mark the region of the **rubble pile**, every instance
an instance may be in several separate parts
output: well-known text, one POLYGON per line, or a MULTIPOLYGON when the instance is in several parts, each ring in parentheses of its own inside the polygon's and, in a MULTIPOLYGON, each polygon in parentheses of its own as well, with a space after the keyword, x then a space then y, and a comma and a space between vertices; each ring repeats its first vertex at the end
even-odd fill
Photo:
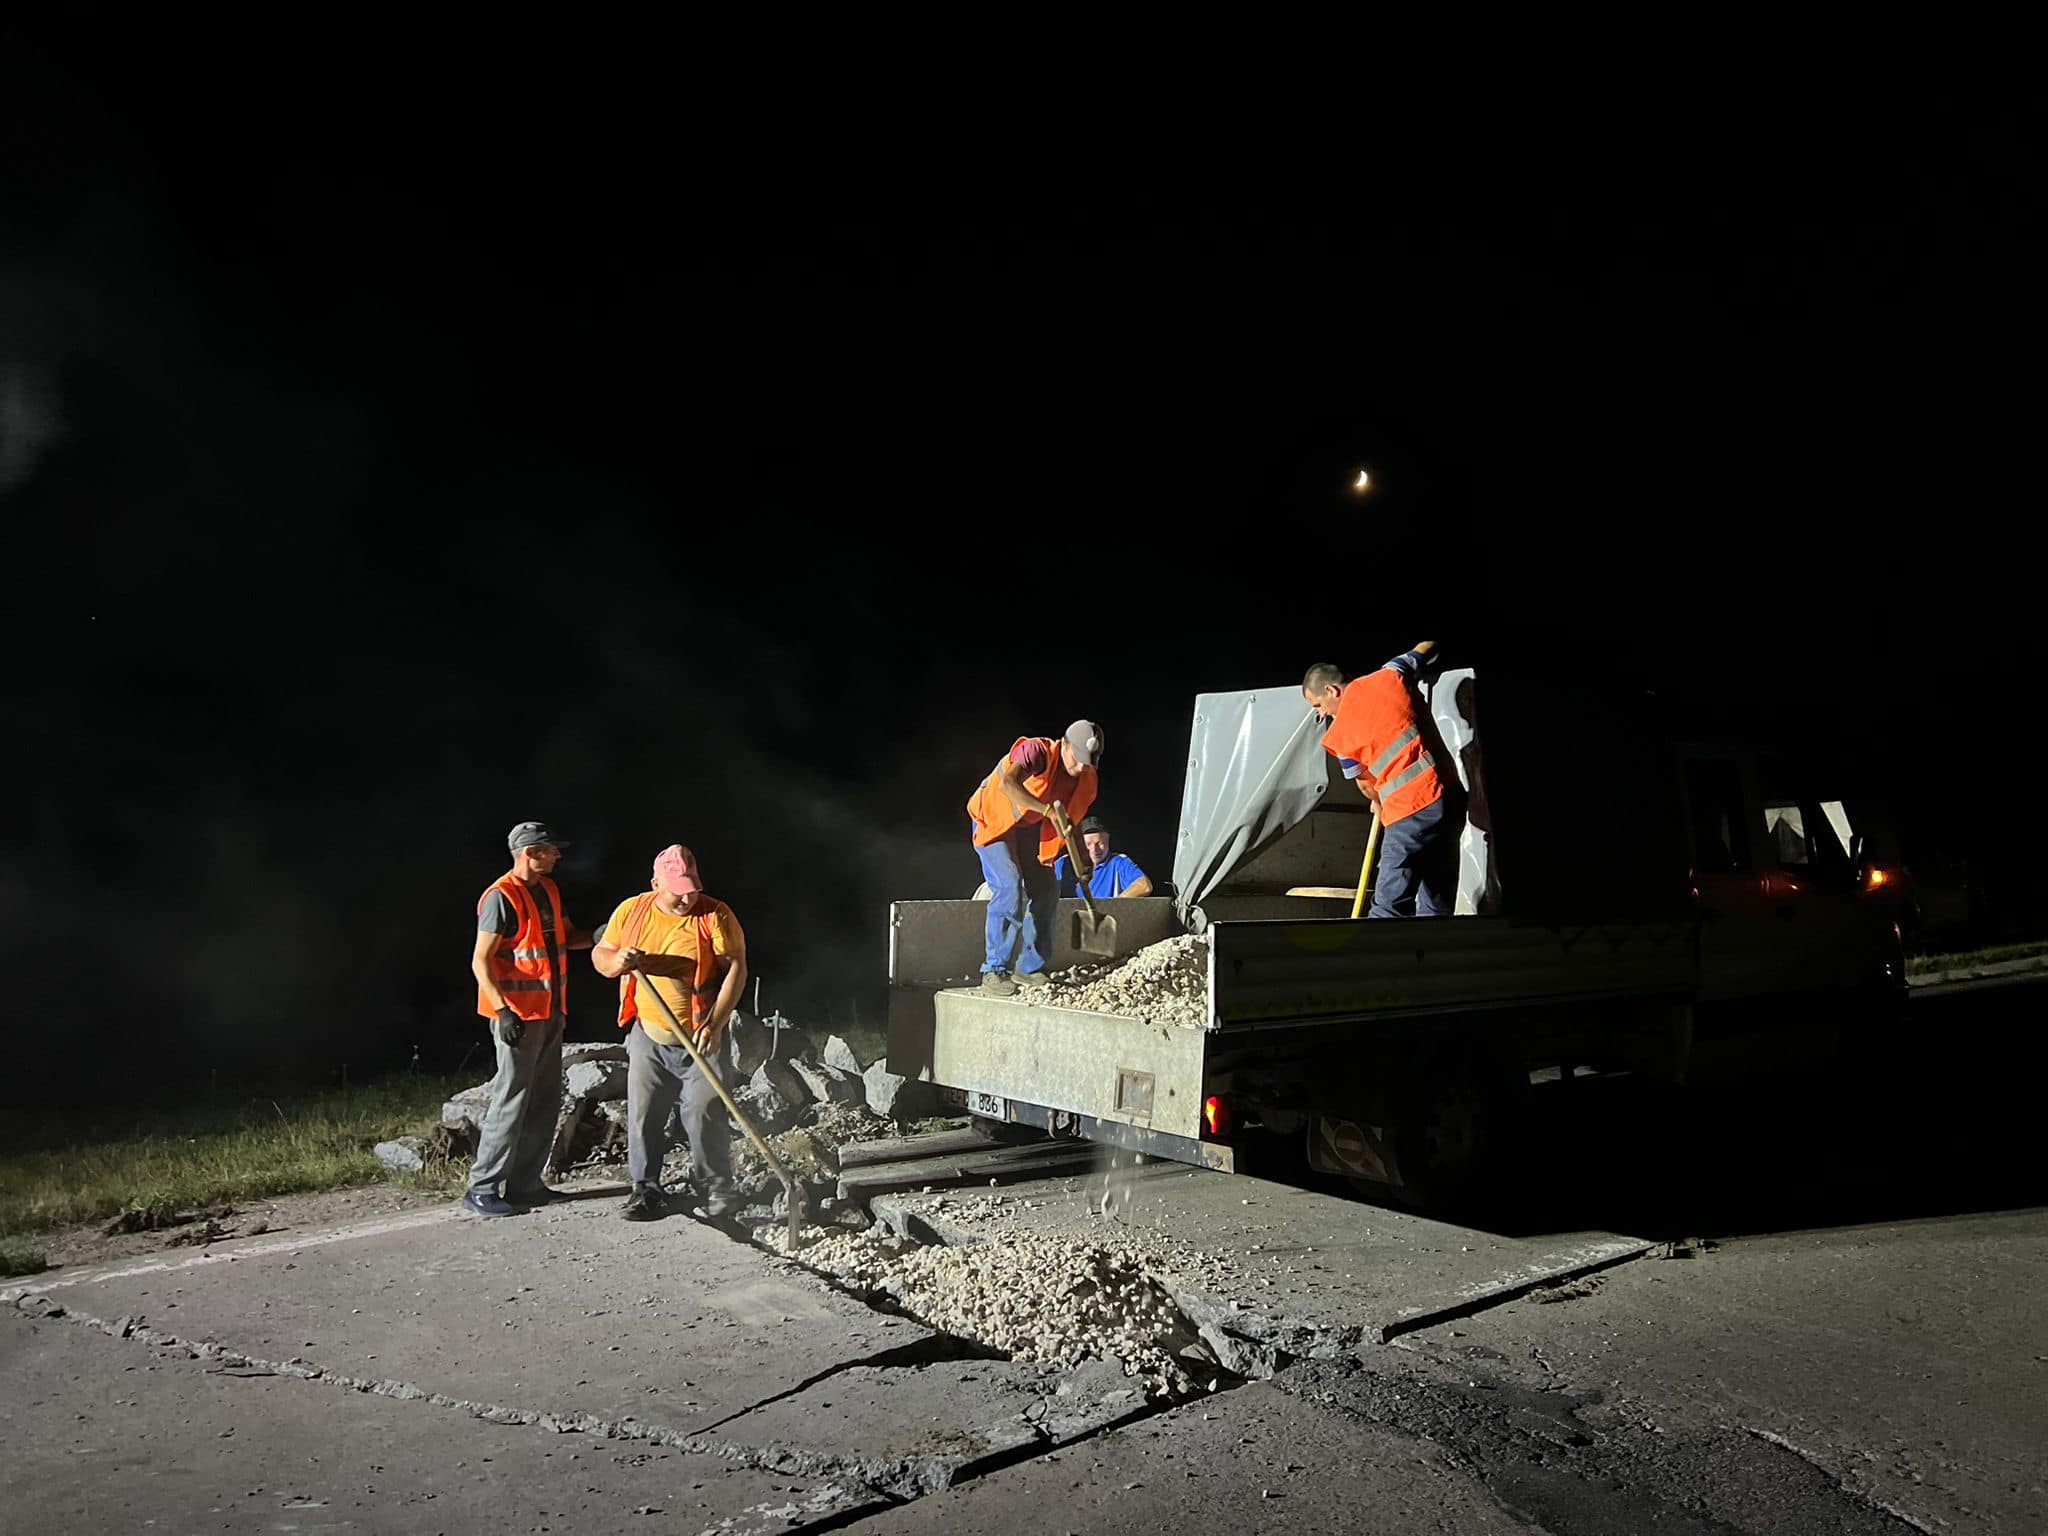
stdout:
POLYGON ((1200 1028, 1208 1022, 1208 948, 1205 936, 1181 935, 1147 946, 1123 961, 1075 966, 1050 978, 1048 987, 1028 999, 1035 1003, 1143 1018, 1155 1024, 1200 1028))
MULTIPOLYGON (((805 1031, 778 1017, 762 1019, 736 1011, 722 1055, 723 1076, 744 1110, 801 1178, 824 1179, 836 1174, 835 1148, 842 1143, 896 1134, 897 1127, 939 1113, 934 1086, 888 1073, 886 1059, 863 1067, 845 1039, 831 1035, 820 1048, 805 1031)), ((552 1178, 573 1167, 622 1160, 626 1142, 627 1050, 622 1037, 616 1041, 566 1043, 563 1048, 564 1096, 546 1172, 552 1178)), ((459 1093, 442 1107, 443 1137, 472 1153, 490 1104, 489 1082, 459 1093)), ((768 1178, 759 1156, 734 1126, 735 1175, 746 1185, 768 1178)), ((429 1150, 402 1140, 380 1146, 378 1156, 395 1168, 418 1167, 429 1150)), ((678 1114, 669 1127, 673 1147, 688 1146, 678 1114)))
MULTIPOLYGON (((1090 1359, 1115 1359, 1156 1398, 1177 1398, 1198 1391, 1213 1378, 1214 1357, 1150 1269, 1144 1251, 1132 1245, 1018 1233, 964 1246, 903 1247, 876 1232, 840 1233, 802 1247, 800 1261, 859 1290, 887 1295, 909 1313, 934 1328, 1002 1352, 1015 1359, 1071 1369, 1090 1359)), ((767 1235, 770 1245, 779 1249, 785 1241, 780 1233, 767 1235)))

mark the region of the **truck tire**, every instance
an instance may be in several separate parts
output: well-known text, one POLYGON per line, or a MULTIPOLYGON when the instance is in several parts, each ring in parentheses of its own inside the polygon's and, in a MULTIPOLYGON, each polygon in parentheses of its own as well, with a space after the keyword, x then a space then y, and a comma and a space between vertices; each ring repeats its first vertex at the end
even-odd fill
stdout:
POLYGON ((1418 1064, 1401 1099, 1409 1108, 1394 1122, 1393 1151, 1399 1181, 1389 1191, 1397 1202, 1415 1209, 1462 1209, 1484 1204, 1490 1194, 1497 1192, 1523 1106, 1527 1078, 1502 1060, 1478 1054, 1457 1056, 1431 1055, 1418 1064))
POLYGON ((1000 1144, 1023 1144, 1046 1139, 1047 1132, 1031 1125, 1001 1120, 976 1114, 970 1116, 971 1129, 985 1139, 1000 1144))

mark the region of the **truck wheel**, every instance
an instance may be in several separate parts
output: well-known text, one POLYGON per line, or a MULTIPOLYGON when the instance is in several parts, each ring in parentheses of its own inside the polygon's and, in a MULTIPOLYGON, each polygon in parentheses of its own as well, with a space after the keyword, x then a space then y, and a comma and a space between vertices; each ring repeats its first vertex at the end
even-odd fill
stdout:
POLYGON ((1023 1144, 1045 1139, 1047 1133, 1039 1128, 1025 1124, 1000 1120, 980 1115, 970 1115, 971 1128, 984 1139, 1001 1144, 1023 1144))
POLYGON ((1521 1095, 1511 1073, 1482 1059, 1437 1059, 1423 1063, 1403 1098, 1413 1107, 1396 1122, 1393 1148, 1399 1181, 1390 1190, 1395 1199, 1409 1207, 1435 1209, 1476 1204, 1488 1191, 1501 1169, 1513 1122, 1519 1115, 1521 1095))

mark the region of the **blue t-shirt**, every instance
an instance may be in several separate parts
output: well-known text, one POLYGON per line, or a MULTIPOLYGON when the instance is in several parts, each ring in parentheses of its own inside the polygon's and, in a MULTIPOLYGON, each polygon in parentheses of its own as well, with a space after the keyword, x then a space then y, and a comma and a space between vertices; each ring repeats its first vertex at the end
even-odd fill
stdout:
MULTIPOLYGON (((1106 862, 1095 867, 1089 882, 1089 895, 1096 899, 1106 899, 1114 897, 1143 877, 1143 872, 1126 854, 1112 853, 1106 862)), ((1071 876, 1069 859, 1063 853, 1055 863, 1054 871, 1061 896, 1078 896, 1077 882, 1071 876)))

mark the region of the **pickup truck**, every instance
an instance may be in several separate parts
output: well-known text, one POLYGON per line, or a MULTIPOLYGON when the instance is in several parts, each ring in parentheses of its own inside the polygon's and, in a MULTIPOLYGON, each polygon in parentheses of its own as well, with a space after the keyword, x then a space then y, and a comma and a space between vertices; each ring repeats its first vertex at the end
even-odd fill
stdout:
MULTIPOLYGON (((1467 805, 1455 916, 1426 919, 1351 919, 1370 809, 1319 746, 1320 727, 1293 686, 1196 699, 1171 896, 1096 903, 1116 917, 1120 956, 1184 934, 1207 977, 1202 997, 1172 1010, 1125 1002, 1112 1013, 984 994, 976 987, 985 904, 977 901, 898 901, 891 912, 889 1057, 893 1070, 932 1081, 992 1135, 1074 1137, 1231 1171, 1247 1130, 1305 1139, 1310 1164, 1416 1205, 1451 1203, 1480 1191, 1515 1144, 1514 1120, 1532 1082, 1591 1070, 1647 1073, 1674 1083, 1712 1073, 1760 1071, 1834 1046, 1862 1022, 1897 1013, 1906 995, 1898 930, 1856 826, 1867 809, 1827 794, 1815 771, 1758 745, 1689 738, 1671 730, 1648 695, 1559 688, 1556 679, 1457 668, 1419 684, 1439 766, 1450 770, 1467 805)), ((1093 961, 1074 950, 1065 901, 1053 969, 1093 961)))

